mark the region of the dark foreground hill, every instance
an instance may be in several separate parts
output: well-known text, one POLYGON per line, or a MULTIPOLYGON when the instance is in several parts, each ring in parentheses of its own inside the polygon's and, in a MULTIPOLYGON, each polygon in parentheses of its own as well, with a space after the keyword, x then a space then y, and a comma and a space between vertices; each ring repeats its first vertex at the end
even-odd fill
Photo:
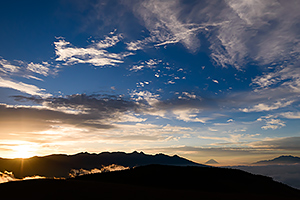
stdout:
POLYGON ((240 170, 208 167, 195 167, 189 166, 185 167, 175 166, 150 165, 135 168, 128 170, 86 175, 77 177, 73 179, 59 180, 50 179, 21 181, 11 182, 0 184, 0 191, 3 198, 8 198, 15 199, 19 198, 28 199, 127 199, 296 199, 300 199, 300 191, 274 181, 270 178, 258 175, 254 175, 240 170))
POLYGON ((205 166, 199 164, 180 157, 176 155, 172 156, 161 154, 151 155, 145 154, 142 152, 139 153, 135 151, 131 153, 117 152, 104 152, 97 154, 83 153, 79 153, 74 155, 56 154, 40 157, 37 156, 25 159, 6 159, 0 158, 0 172, 7 171, 13 172, 16 178, 20 178, 37 175, 41 176, 50 177, 68 177, 69 173, 71 169, 82 169, 90 170, 96 168, 102 168, 102 166, 107 166, 112 164, 119 165, 127 167, 132 167, 152 164, 173 165, 181 165, 185 166, 189 165, 200 166, 205 166))
POLYGON ((264 165, 281 164, 296 164, 300 163, 300 157, 297 157, 289 155, 290 156, 282 156, 275 158, 271 160, 265 160, 259 161, 255 163, 252 164, 255 164, 264 165))

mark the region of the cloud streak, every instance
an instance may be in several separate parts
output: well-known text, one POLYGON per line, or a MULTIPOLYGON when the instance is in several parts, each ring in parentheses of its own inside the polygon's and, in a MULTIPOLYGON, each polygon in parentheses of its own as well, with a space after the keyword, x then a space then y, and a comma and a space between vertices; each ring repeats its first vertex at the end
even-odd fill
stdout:
POLYGON ((257 112, 268 111, 275 110, 281 108, 286 107, 290 105, 295 101, 293 100, 287 101, 281 100, 283 101, 278 101, 272 104, 273 105, 268 105, 263 103, 257 104, 259 105, 255 105, 251 108, 248 108, 240 109, 241 111, 246 112, 257 112))
POLYGON ((13 181, 31 180, 32 179, 43 179, 47 177, 38 176, 38 175, 33 176, 29 176, 22 179, 19 179, 15 178, 13 172, 3 171, 5 172, 0 172, 0 183, 3 183, 13 181))
POLYGON ((277 165, 257 166, 232 166, 231 168, 239 169, 242 170, 255 174, 260 174, 266 176, 272 177, 275 180, 283 183, 295 188, 300 189, 300 183, 299 185, 300 176, 300 172, 299 174, 300 169, 300 165, 298 164, 296 165, 277 165))
MULTIPOLYGON (((299 45, 299 29, 295 27, 300 16, 298 12, 296 11, 299 6, 296 1, 290 1, 289 3, 282 1, 244 1, 239 3, 230 0, 225 3, 228 5, 224 5, 218 16, 224 19, 223 23, 219 27, 214 37, 210 38, 211 44, 212 56, 217 63, 222 66, 232 65, 238 68, 242 67, 249 59, 260 62, 262 64, 270 64, 270 63, 287 61, 292 62, 299 57, 300 50, 299 45)), ((210 20, 214 21, 217 17, 212 17, 210 20)))
POLYGON ((121 37, 122 36, 115 36, 111 37, 107 37, 102 41, 93 44, 85 48, 81 48, 73 46, 70 42, 65 41, 63 38, 58 41, 54 42, 56 55, 57 55, 56 61, 62 61, 64 65, 72 65, 80 63, 85 63, 90 64, 96 66, 115 66, 119 64, 124 62, 123 59, 128 56, 133 55, 133 53, 111 53, 103 49, 104 48, 112 47, 118 43, 121 37))
POLYGON ((118 171, 125 170, 129 169, 129 167, 125 167, 120 165, 112 164, 113 165, 104 166, 100 169, 95 168, 90 170, 85 169, 81 169, 77 170, 78 169, 72 169, 69 174, 69 177, 74 178, 77 176, 80 176, 89 174, 102 173, 114 171, 118 171))
POLYGON ((32 76, 35 75, 42 75, 46 77, 50 75, 54 75, 56 74, 58 70, 57 71, 58 66, 54 66, 54 64, 52 63, 44 62, 40 63, 36 63, 30 62, 30 63, 18 60, 10 61, 4 59, 0 59, 0 74, 1 72, 3 76, 17 76, 21 77, 38 79, 39 78, 32 76))
POLYGON ((181 11, 182 5, 177 1, 173 1, 169 2, 165 1, 158 1, 142 1, 134 5, 131 5, 135 14, 141 19, 146 27, 150 33, 150 37, 144 38, 146 39, 131 42, 127 44, 129 50, 135 50, 142 49, 151 42, 155 46, 161 46, 171 44, 181 43, 190 51, 194 52, 198 49, 200 45, 200 41, 196 36, 198 32, 205 28, 205 27, 193 23, 183 22, 180 18, 181 11))
POLYGON ((22 82, 12 81, 14 80, 5 79, 0 77, 0 87, 6 88, 10 88, 16 90, 30 95, 39 96, 45 98, 52 96, 51 94, 47 93, 46 93, 44 89, 41 89, 34 85, 27 84, 22 82))
POLYGON ((269 0, 265 1, 259 0, 238 2, 231 0, 221 2, 213 1, 205 1, 189 3, 183 3, 179 1, 173 1, 169 2, 156 0, 157 1, 142 1, 129 5, 138 18, 142 20, 142 22, 149 32, 150 36, 143 39, 126 43, 129 50, 133 50, 143 49, 146 45, 161 46, 171 44, 182 43, 190 52, 195 52, 200 46, 199 33, 206 35, 210 44, 211 57, 216 64, 224 67, 233 66, 239 69, 244 67, 248 62, 257 62, 266 65, 273 63, 293 62, 299 59, 300 53, 300 41, 299 34, 300 30, 297 25, 300 18, 298 2, 295 0, 287 2, 279 0, 275 1, 269 0))

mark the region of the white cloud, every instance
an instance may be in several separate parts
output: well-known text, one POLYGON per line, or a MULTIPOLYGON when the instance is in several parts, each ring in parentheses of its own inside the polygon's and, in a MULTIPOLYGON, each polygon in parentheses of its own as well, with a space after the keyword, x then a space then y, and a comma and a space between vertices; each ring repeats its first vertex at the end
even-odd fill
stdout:
POLYGON ((24 78, 33 79, 41 81, 42 81, 44 80, 35 76, 29 75, 24 75, 24 78))
POLYGON ((51 94, 44 92, 44 89, 41 89, 36 86, 28 84, 22 82, 18 82, 6 79, 4 79, 0 77, 0 87, 7 88, 9 88, 20 91, 20 92, 27 93, 27 94, 40 96, 45 98, 48 97, 52 96, 51 94))
POLYGON ((136 41, 132 41, 128 43, 124 43, 127 45, 127 49, 131 51, 135 51, 143 49, 143 48, 146 43, 145 41, 138 40, 136 41))
POLYGON ((0 172, 0 183, 4 183, 6 182, 13 181, 17 180, 14 176, 12 172, 4 171, 5 172, 0 172))
POLYGON ((215 129, 214 129, 210 127, 208 127, 208 130, 213 132, 217 132, 219 130, 215 129))
POLYGON ((48 66, 50 65, 47 63, 43 64, 45 65, 40 64, 36 64, 32 62, 27 65, 27 70, 32 71, 32 72, 40 74, 46 76, 48 75, 49 70, 48 66))
POLYGON ((145 100, 149 105, 153 106, 159 102, 159 96, 158 94, 154 94, 148 91, 137 91, 135 90, 130 93, 130 94, 132 98, 136 101, 140 101, 145 100))
POLYGON ((47 177, 36 175, 32 176, 28 176, 22 179, 22 180, 26 180, 39 179, 46 179, 47 177))
POLYGON ((150 59, 147 61, 144 62, 149 66, 153 66, 158 64, 160 62, 153 59, 150 59))
POLYGON ((200 111, 197 109, 187 109, 175 110, 176 109, 172 110, 173 113, 179 121, 180 120, 187 122, 197 122, 206 123, 207 121, 212 119, 213 118, 207 117, 200 117, 202 118, 197 117, 197 116, 200 111))
POLYGON ((261 128, 265 130, 269 129, 273 129, 274 130, 285 126, 285 122, 279 119, 276 119, 277 116, 269 115, 267 116, 263 116, 257 119, 257 121, 261 122, 262 121, 266 123, 267 124, 261 127, 261 128))
POLYGON ((120 115, 120 116, 117 120, 120 122, 143 122, 147 120, 147 118, 142 118, 135 115, 131 113, 126 114, 120 115))
POLYGON ((20 67, 13 65, 11 63, 4 59, 2 59, 0 60, 0 64, 2 67, 0 69, 2 72, 7 73, 9 72, 14 73, 19 71, 20 67))
POLYGON ((229 123, 235 121, 232 119, 228 119, 227 122, 229 123))
POLYGON ((213 79, 212 81, 218 84, 219 82, 218 81, 213 79))
POLYGON ((275 86, 278 87, 282 88, 287 91, 296 93, 300 93, 300 71, 299 64, 295 64, 297 65, 286 66, 286 67, 282 66, 277 69, 273 72, 267 73, 260 76, 258 76, 251 81, 254 86, 258 86, 257 90, 261 90, 268 89, 275 86))
POLYGON ((122 34, 117 34, 119 35, 115 35, 111 37, 107 36, 106 36, 104 40, 102 40, 97 43, 96 44, 97 47, 101 49, 108 48, 114 46, 123 38, 122 34))
MULTIPOLYGON (((259 135, 255 134, 230 134, 226 137, 209 136, 198 136, 198 138, 202 139, 215 140, 224 141, 232 143, 237 143, 241 141, 247 141, 252 140, 257 136, 259 135)), ((219 145, 217 144, 219 143, 215 144, 213 145, 219 145)))
POLYGON ((110 130, 109 135, 114 137, 110 139, 116 140, 129 141, 127 140, 133 141, 140 140, 138 141, 143 141, 143 140, 148 142, 153 141, 153 142, 166 141, 179 139, 181 137, 186 137, 184 138, 190 137, 190 133, 193 132, 193 129, 189 127, 173 126, 168 124, 164 126, 162 125, 139 123, 135 123, 137 124, 116 124, 116 129, 110 130), (114 136, 111 135, 113 134, 114 136))
POLYGON ((135 65, 129 70, 132 71, 136 71, 141 70, 146 66, 140 65, 135 65))
POLYGON ((198 97, 194 94, 191 94, 187 92, 182 92, 182 94, 192 99, 196 99, 198 97))
POLYGON ((243 112, 256 112, 269 111, 285 107, 290 105, 295 101, 293 100, 288 100, 290 101, 283 100, 282 101, 278 101, 274 103, 271 105, 266 105, 268 104, 261 103, 252 107, 253 108, 249 108, 239 109, 239 110, 243 112))
POLYGON ((119 171, 129 169, 129 167, 125 167, 120 165, 112 164, 111 165, 105 166, 104 165, 101 169, 95 168, 90 170, 84 169, 71 169, 69 175, 69 177, 74 178, 77 176, 81 176, 83 175, 99 173, 106 172, 115 171, 119 171))
POLYGON ((8 61, 4 59, 0 59, 0 73, 2 70, 4 76, 15 76, 24 77, 30 79, 34 79, 42 81, 42 79, 38 77, 36 77, 36 74, 47 76, 50 74, 56 74, 58 70, 58 65, 54 66, 53 67, 53 63, 44 62, 40 63, 34 63, 32 62, 28 63, 24 61, 16 60, 12 61, 8 61))
POLYGON ((300 112, 284 112, 286 113, 281 113, 280 115, 285 118, 290 119, 300 119, 300 112))
POLYGON ((163 129, 164 131, 175 132, 188 131, 192 131, 193 129, 189 127, 174 126, 172 126, 168 124, 167 125, 163 127, 163 129))
POLYGON ((140 82, 136 83, 137 85, 137 87, 145 87, 143 86, 148 85, 151 83, 147 81, 143 81, 145 82, 140 82))
POLYGON ((192 93, 186 92, 182 92, 182 95, 177 97, 179 98, 177 99, 198 99, 196 98, 200 99, 202 98, 198 97, 196 97, 198 96, 192 93))
POLYGON ((175 84, 175 82, 171 80, 166 83, 168 84, 175 84))
POLYGON ((147 68, 151 69, 156 68, 156 65, 160 63, 161 62, 162 62, 161 60, 151 59, 148 60, 143 62, 139 62, 141 63, 138 65, 134 65, 131 69, 130 67, 130 71, 135 71, 135 72, 144 69, 142 68, 147 68))
POLYGON ((39 175, 29 176, 25 177, 21 179, 15 178, 13 172, 3 171, 5 172, 0 172, 0 183, 3 183, 13 181, 27 180, 36 179, 43 179, 47 177, 37 176, 39 175))
MULTIPOLYGON (((120 63, 124 63, 123 59, 128 56, 133 55, 132 53, 110 53, 107 51, 102 49, 98 49, 97 45, 93 45, 89 47, 85 48, 81 48, 73 47, 70 42, 68 42, 64 40, 59 40, 58 42, 54 42, 57 56, 56 61, 63 61, 65 66, 66 65, 71 65, 79 63, 87 63, 91 64, 95 66, 114 66, 120 63)), ((99 46, 103 47, 109 45, 107 44, 102 44, 99 46)))

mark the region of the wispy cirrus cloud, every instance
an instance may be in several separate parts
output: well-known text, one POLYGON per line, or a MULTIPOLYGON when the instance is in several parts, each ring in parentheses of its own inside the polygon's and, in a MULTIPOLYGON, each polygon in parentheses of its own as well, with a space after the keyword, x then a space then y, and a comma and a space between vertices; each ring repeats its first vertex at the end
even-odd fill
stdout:
POLYGON ((149 32, 150 36, 143 39, 127 43, 127 48, 131 50, 143 49, 146 45, 151 44, 157 46, 170 44, 181 43, 190 51, 195 52, 200 46, 201 42, 197 34, 200 33, 206 35, 210 44, 211 57, 217 64, 224 67, 233 66, 239 69, 243 67, 248 63, 253 61, 265 65, 273 63, 292 62, 298 59, 300 55, 300 39, 299 34, 300 30, 297 25, 300 18, 299 10, 299 5, 296 0, 287 2, 279 0, 275 1, 269 0, 265 1, 259 0, 238 2, 231 0, 221 2, 209 1, 193 2, 191 8, 191 4, 178 1, 173 1, 169 2, 156 0, 158 1, 142 1, 130 5, 138 18, 140 18, 149 32))
POLYGON ((142 19, 145 26, 148 30, 150 32, 150 36, 142 40, 133 41, 126 44, 129 50, 135 50, 142 49, 150 43, 155 46, 161 46, 169 44, 181 43, 188 49, 193 52, 197 50, 200 45, 200 41, 197 37, 197 33, 206 27, 196 24, 187 22, 183 22, 180 18, 181 10, 182 7, 178 1, 142 1, 134 5, 130 5, 137 16, 142 19))
MULTIPOLYGON (((217 63, 222 66, 232 65, 238 68, 242 67, 244 64, 252 60, 260 62, 261 64, 280 63, 284 61, 292 62, 300 56, 299 39, 299 30, 296 25, 300 17, 300 16, 297 10, 299 6, 296 1, 290 1, 289 3, 282 1, 248 1, 238 2, 229 0, 225 4, 217 16, 223 18, 223 22, 219 27, 215 33, 215 37, 210 37, 211 44, 212 56, 217 63)), ((217 18, 212 16, 210 20, 214 21, 217 18)))

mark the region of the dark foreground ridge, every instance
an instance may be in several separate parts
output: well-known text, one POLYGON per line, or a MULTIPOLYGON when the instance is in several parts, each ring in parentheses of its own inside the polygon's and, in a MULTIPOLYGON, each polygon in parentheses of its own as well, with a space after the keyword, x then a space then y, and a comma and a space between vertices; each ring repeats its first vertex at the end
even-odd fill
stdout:
POLYGON ((69 199, 131 199, 230 199, 300 199, 300 191, 274 181, 270 178, 263 176, 251 174, 240 170, 210 167, 178 166, 148 165, 127 170, 85 175, 71 179, 63 180, 57 180, 51 179, 19 181, 0 184, 0 189, 2 196, 9 195, 10 198, 40 199, 47 198, 60 199, 64 198, 69 199))
POLYGON ((6 159, 0 158, 0 171, 4 172, 5 171, 13 172, 16 178, 24 178, 24 177, 37 175, 47 177, 68 177, 71 169, 83 169, 90 170, 96 168, 100 169, 104 166, 113 165, 111 164, 120 165, 126 167, 131 167, 147 165, 152 164, 171 165, 184 166, 206 166, 188 160, 184 158, 180 157, 176 155, 170 156, 163 154, 149 155, 142 152, 139 153, 135 151, 131 153, 117 152, 103 152, 98 154, 92 153, 79 153, 74 155, 56 154, 40 157, 37 156, 25 159, 6 159))

